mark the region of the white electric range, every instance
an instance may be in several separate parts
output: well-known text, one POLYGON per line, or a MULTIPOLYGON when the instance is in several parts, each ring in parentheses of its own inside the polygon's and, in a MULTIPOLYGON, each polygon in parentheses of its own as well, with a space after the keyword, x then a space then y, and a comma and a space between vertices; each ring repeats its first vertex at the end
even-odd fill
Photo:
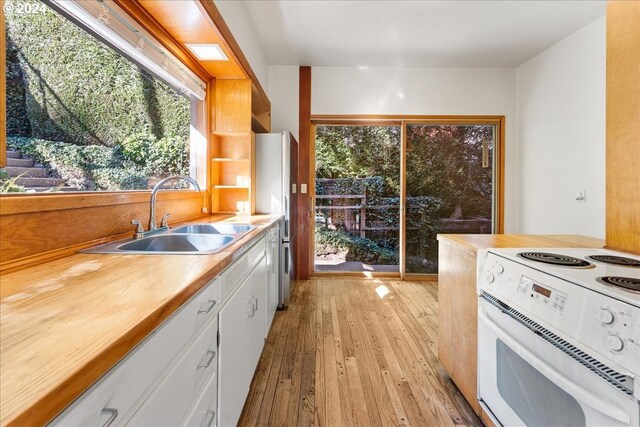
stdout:
POLYGON ((589 426, 639 426, 640 417, 640 257, 602 249, 528 249, 490 249, 478 257, 478 395, 482 405, 497 423, 504 425, 589 426))

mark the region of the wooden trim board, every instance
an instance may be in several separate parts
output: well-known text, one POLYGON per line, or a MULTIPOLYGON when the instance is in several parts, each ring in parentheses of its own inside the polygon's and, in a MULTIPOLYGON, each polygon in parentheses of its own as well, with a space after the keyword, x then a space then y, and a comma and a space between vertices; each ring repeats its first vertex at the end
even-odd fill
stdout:
POLYGON ((0 0, 0 82, 0 167, 5 167, 6 165, 6 117, 6 46, 4 8, 5 0, 0 0))
POLYGON ((606 43, 607 47, 606 90, 607 97, 606 114, 606 247, 612 249, 640 254, 640 169, 638 165, 640 155, 640 1, 609 1, 607 5, 606 22, 606 43))
POLYGON ((180 43, 142 6, 138 0, 114 0, 114 2, 150 33, 166 48, 202 80, 206 83, 212 77, 204 68, 188 49, 180 43))
POLYGON ((312 197, 309 191, 309 184, 312 179, 311 159, 314 154, 311 150, 311 120, 311 98, 312 94, 311 83, 312 76, 311 67, 301 66, 299 70, 299 139, 298 152, 299 165, 298 174, 299 178, 298 193, 296 245, 294 249, 294 261, 295 265, 294 272, 297 280, 305 280, 309 278, 312 270, 310 266, 314 259, 309 255, 313 249, 311 245, 311 234, 313 230, 310 217, 313 213, 309 211, 312 197), (303 194, 300 189, 303 184, 307 187, 307 193, 303 194))
POLYGON ((251 66, 232 33, 213 1, 209 0, 199 0, 197 3, 210 19, 213 24, 215 30, 230 47, 236 60, 244 70, 248 77, 252 82, 252 90, 256 96, 252 96, 252 110, 259 114, 271 111, 271 105, 268 97, 251 66))
POLYGON ((401 126, 400 177, 400 212, 399 249, 399 259, 400 275, 402 279, 406 279, 406 194, 407 181, 406 172, 406 166, 407 158, 406 154, 407 148, 407 141, 406 122, 402 120, 401 126))
MULTIPOLYGON (((133 232, 131 219, 137 219, 146 225, 149 217, 149 191, 135 193, 101 194, 91 193, 67 195, 55 197, 41 196, 0 196, 0 272, 4 273, 70 255, 82 248, 105 242, 115 236, 120 237, 133 232)), ((184 191, 166 192, 159 192, 157 207, 157 221, 165 213, 172 213, 172 223, 203 216, 202 207, 206 205, 206 192, 184 191)))

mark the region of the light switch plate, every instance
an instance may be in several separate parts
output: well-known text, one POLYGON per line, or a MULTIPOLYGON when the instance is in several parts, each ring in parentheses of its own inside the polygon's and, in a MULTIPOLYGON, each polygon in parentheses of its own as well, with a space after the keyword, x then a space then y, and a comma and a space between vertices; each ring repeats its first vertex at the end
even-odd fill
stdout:
POLYGON ((300 186, 300 190, 302 194, 306 194, 307 192, 307 184, 301 184, 300 186))
POLYGON ((292 194, 296 194, 297 190, 297 185, 298 184, 294 183, 292 185, 292 191, 291 189, 292 194))

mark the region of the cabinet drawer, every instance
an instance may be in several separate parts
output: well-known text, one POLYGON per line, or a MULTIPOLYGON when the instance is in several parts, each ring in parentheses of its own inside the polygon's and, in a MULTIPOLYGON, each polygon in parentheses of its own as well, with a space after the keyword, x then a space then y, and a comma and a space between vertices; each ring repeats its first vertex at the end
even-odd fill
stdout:
POLYGON ((169 426, 178 425, 183 420, 189 409, 209 379, 217 370, 217 342, 218 322, 216 317, 203 331, 196 340, 186 351, 132 418, 128 425, 135 426, 156 426, 165 425, 169 426))
POLYGON ((114 426, 122 423, 145 397, 162 375, 162 373, 178 355, 183 348, 206 322, 216 316, 219 306, 219 281, 214 280, 192 298, 180 309, 162 324, 157 329, 60 415, 50 425, 68 426, 89 425, 101 426, 113 418, 111 425, 114 426))
POLYGON ((194 427, 214 427, 218 424, 217 419, 217 386, 218 382, 217 373, 214 373, 213 375, 197 400, 192 410, 182 423, 183 426, 194 427))

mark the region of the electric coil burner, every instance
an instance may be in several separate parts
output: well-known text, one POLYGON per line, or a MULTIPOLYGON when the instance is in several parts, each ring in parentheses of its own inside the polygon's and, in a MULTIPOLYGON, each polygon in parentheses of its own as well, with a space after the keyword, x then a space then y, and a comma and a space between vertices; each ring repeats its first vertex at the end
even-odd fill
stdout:
POLYGON ((591 260, 615 265, 630 267, 640 268, 640 261, 631 258, 619 256, 611 255, 590 255, 586 257, 591 260))
POLYGON ((621 287, 633 291, 640 292, 640 279, 633 278, 629 277, 611 276, 605 276, 601 277, 597 277, 596 280, 600 283, 608 285, 621 287))
POLYGON ((525 259, 543 263, 553 265, 578 268, 589 268, 593 266, 593 264, 585 260, 569 256, 552 253, 540 252, 522 252, 517 255, 525 259))

